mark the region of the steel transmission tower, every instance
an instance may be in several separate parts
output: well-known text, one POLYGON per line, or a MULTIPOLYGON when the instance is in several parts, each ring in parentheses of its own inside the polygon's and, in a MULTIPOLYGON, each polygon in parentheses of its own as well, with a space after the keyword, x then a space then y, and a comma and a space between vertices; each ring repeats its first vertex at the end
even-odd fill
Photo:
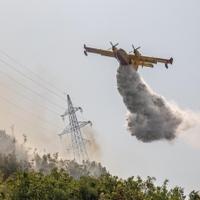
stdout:
POLYGON ((81 128, 87 125, 88 124, 92 125, 91 121, 78 121, 76 114, 77 111, 83 112, 81 107, 74 107, 72 103, 71 99, 69 95, 67 95, 67 100, 68 108, 63 115, 60 116, 65 120, 65 117, 68 116, 69 122, 69 123, 65 128, 59 135, 60 136, 67 134, 70 134, 73 153, 74 158, 76 161, 89 160, 89 159, 85 143, 85 139, 82 137, 81 128))

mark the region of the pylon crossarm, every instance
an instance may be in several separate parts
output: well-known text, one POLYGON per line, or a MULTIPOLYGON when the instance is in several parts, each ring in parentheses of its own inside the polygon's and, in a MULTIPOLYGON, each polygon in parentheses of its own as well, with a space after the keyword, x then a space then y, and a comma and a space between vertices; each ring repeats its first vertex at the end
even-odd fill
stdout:
POLYGON ((65 116, 70 115, 80 110, 81 113, 83 111, 81 107, 73 107, 73 108, 69 113, 69 110, 67 110, 64 112, 65 113, 60 116, 63 118, 65 118, 65 116))
POLYGON ((91 121, 80 121, 79 120, 78 125, 72 127, 68 126, 58 135, 61 136, 65 134, 67 134, 73 132, 74 128, 75 129, 81 128, 89 124, 92 125, 91 121))
POLYGON ((78 122, 79 124, 80 129, 81 128, 89 124, 91 125, 89 126, 92 126, 92 122, 90 121, 80 121, 78 122))
POLYGON ((65 134, 73 132, 71 131, 73 130, 69 127, 67 127, 59 134, 57 135, 61 136, 65 134))

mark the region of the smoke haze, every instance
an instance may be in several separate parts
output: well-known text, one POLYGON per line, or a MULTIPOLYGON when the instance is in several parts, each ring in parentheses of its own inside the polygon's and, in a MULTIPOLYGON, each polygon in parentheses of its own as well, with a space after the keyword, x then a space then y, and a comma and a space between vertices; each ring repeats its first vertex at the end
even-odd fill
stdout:
POLYGON ((86 140, 87 138, 88 142, 86 142, 86 147, 88 151, 89 155, 89 158, 92 160, 96 161, 100 161, 101 159, 101 150, 100 145, 98 140, 98 136, 96 132, 93 128, 89 127, 87 127, 87 126, 83 128, 83 133, 85 137, 86 135, 86 140))
POLYGON ((121 95, 126 106, 128 110, 127 119, 127 127, 131 134, 141 141, 146 142, 150 142, 156 140, 161 140, 163 139, 168 140, 172 140, 176 137, 179 132, 188 130, 190 128, 200 123, 199 122, 200 117, 198 115, 191 112, 184 111, 180 109, 175 105, 166 101, 164 98, 152 91, 146 83, 142 79, 136 71, 129 65, 125 66, 119 66, 117 73, 117 80, 118 90, 121 95))
POLYGON ((19 143, 16 138, 7 134, 4 130, 0 130, 0 171, 4 172, 6 177, 18 170, 32 170, 41 172, 45 174, 50 173, 52 169, 56 168, 59 169, 63 169, 75 178, 79 178, 87 175, 97 177, 103 174, 107 173, 107 171, 101 164, 94 161, 83 161, 82 163, 78 163, 74 160, 66 159, 62 159, 59 155, 59 153, 50 154, 50 153, 43 154, 39 154, 36 149, 33 152, 32 149, 26 147, 25 143, 27 142, 27 138, 24 134, 24 139, 23 144, 19 143))

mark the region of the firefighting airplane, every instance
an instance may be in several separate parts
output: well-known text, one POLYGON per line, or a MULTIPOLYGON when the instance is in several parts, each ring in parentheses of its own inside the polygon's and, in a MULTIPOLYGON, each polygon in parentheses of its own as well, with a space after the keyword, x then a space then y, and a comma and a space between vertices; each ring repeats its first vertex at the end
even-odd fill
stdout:
POLYGON ((164 63, 166 68, 168 68, 168 64, 172 64, 173 62, 173 58, 167 59, 153 57, 143 56, 138 50, 140 47, 135 48, 132 44, 133 51, 132 51, 128 53, 125 50, 117 48, 118 44, 118 43, 114 45, 112 44, 114 43, 110 42, 112 51, 108 50, 104 50, 95 48, 87 47, 84 43, 84 53, 87 57, 88 53, 93 53, 103 55, 101 56, 115 57, 121 65, 130 65, 130 63, 137 72, 139 66, 146 67, 152 67, 159 62, 162 63, 164 63))

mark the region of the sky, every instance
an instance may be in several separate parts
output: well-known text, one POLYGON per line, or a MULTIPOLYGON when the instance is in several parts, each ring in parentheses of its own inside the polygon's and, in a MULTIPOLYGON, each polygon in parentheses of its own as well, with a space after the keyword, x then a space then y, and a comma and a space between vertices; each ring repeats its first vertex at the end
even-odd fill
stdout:
MULTIPOLYGON (((126 0, 122 1, 116 0, 87 0, 83 1, 79 0, 70 1, 62 0, 0 0, 1 26, 0 49, 0 117, 1 123, 0 128, 10 132, 10 125, 15 124, 16 134, 20 137, 24 133, 34 145, 41 149, 52 150, 64 150, 57 135, 65 127, 59 115, 65 111, 66 103, 59 97, 46 90, 31 80, 44 84, 63 98, 65 92, 69 93, 75 105, 83 107, 84 115, 79 118, 92 121, 96 136, 101 147, 101 161, 112 174, 125 178, 139 175, 143 177, 152 176, 156 177, 158 183, 162 183, 166 178, 170 180, 170 186, 178 185, 183 187, 188 191, 200 189, 199 181, 200 173, 200 142, 179 137, 170 143, 165 141, 154 142, 146 144, 139 141, 130 135, 125 126, 125 117, 127 110, 117 90, 116 75, 118 65, 117 60, 96 55, 83 56, 83 44, 94 47, 106 49, 110 48, 109 41, 119 42, 119 46, 128 52, 132 50, 130 45, 141 46, 141 53, 151 56, 168 58, 172 56, 175 63, 166 70, 163 65, 157 65, 152 69, 140 69, 139 73, 152 89, 157 93, 163 96, 168 100, 176 103, 182 108, 199 112, 200 108, 199 104, 200 100, 199 88, 200 82, 199 54, 200 50, 200 24, 199 1, 173 0, 164 1, 160 0, 126 0), (25 76, 20 75, 17 70, 29 77, 29 81, 25 76)), ((197 138, 200 138, 196 131, 197 138)))

